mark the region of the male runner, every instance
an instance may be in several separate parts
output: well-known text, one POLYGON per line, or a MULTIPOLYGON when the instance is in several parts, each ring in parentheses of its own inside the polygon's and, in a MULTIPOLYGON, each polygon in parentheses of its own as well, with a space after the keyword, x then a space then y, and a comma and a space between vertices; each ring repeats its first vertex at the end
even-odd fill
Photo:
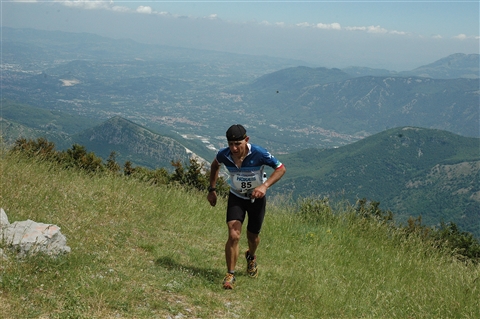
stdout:
POLYGON ((247 261, 247 274, 254 279, 258 276, 256 256, 256 251, 260 241, 259 235, 265 215, 267 189, 277 182, 286 172, 285 166, 262 147, 250 143, 244 127, 239 124, 231 126, 226 133, 228 147, 220 149, 211 164, 210 183, 207 199, 212 206, 216 205, 217 197, 215 188, 221 164, 224 164, 228 171, 230 188, 226 218, 228 229, 228 239, 225 246, 225 254, 227 270, 223 283, 224 289, 233 289, 236 280, 235 275, 235 268, 239 253, 239 242, 243 223, 247 213, 248 217, 247 233, 248 249, 245 254, 247 261), (267 180, 264 174, 264 165, 271 166, 274 170, 267 180))

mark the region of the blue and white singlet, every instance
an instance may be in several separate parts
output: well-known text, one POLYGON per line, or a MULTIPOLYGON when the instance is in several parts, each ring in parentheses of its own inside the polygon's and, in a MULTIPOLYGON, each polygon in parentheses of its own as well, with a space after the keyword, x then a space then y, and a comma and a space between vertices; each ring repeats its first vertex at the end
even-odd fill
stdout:
POLYGON ((229 147, 226 147, 219 150, 216 156, 216 160, 221 164, 224 164, 228 171, 229 175, 230 192, 239 197, 245 199, 250 199, 249 196, 254 189, 259 186, 265 181, 264 176, 264 166, 267 165, 274 169, 280 168, 283 164, 265 149, 257 145, 248 143, 249 152, 243 161, 242 165, 239 169, 235 164, 229 147))

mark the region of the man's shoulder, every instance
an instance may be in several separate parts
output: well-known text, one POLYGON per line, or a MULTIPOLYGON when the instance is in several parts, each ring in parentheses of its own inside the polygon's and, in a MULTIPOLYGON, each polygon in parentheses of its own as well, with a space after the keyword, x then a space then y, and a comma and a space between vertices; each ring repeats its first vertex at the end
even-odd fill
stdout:
POLYGON ((266 158, 273 158, 274 156, 265 148, 259 145, 253 144, 251 146, 251 154, 253 154, 256 156, 260 156, 266 158))
POLYGON ((261 152, 263 153, 268 151, 263 147, 257 144, 250 144, 251 148, 250 147, 251 152, 261 152))
POLYGON ((219 149, 217 153, 218 154, 226 154, 230 152, 230 151, 229 147, 223 147, 219 149))
POLYGON ((216 156, 217 160, 225 159, 226 158, 230 155, 230 151, 228 147, 223 147, 225 148, 222 148, 218 151, 216 156))

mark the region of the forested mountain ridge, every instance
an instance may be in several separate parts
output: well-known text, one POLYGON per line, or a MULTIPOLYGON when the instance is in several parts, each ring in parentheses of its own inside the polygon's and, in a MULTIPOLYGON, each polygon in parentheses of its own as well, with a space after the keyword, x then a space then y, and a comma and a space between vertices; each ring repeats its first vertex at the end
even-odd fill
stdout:
POLYGON ((334 149, 311 149, 291 154, 285 154, 280 157, 288 168, 288 173, 278 185, 279 192, 291 193, 293 197, 300 196, 326 196, 336 200, 348 200, 352 202, 362 198, 380 202, 382 208, 391 210, 399 221, 404 221, 410 217, 422 216, 423 221, 429 225, 434 225, 443 221, 451 221, 480 236, 480 228, 480 139, 464 137, 443 131, 413 127, 401 127, 379 133, 352 144, 334 149))
POLYGON ((72 140, 92 151, 102 158, 107 158, 111 152, 115 152, 117 161, 121 163, 128 161, 132 162, 134 165, 147 167, 152 169, 159 168, 164 168, 168 170, 172 170, 172 162, 188 163, 190 158, 194 158, 201 163, 205 163, 205 160, 191 151, 174 139, 161 135, 123 118, 116 116, 99 125, 81 132, 72 136, 72 140))
POLYGON ((200 155, 197 151, 203 152, 196 143, 185 141, 181 142, 169 136, 165 136, 119 116, 115 116, 105 121, 100 121, 59 111, 52 111, 4 100, 2 104, 3 109, 2 128, 1 134, 3 142, 7 148, 14 144, 15 140, 21 137, 28 139, 45 138, 49 141, 53 142, 58 150, 65 150, 75 144, 80 144, 104 159, 108 158, 111 152, 115 152, 117 161, 121 163, 129 161, 138 166, 144 166, 150 168, 161 168, 172 169, 171 161, 188 162, 190 158, 196 158, 200 162, 205 162, 202 155, 214 155, 205 151, 200 155))

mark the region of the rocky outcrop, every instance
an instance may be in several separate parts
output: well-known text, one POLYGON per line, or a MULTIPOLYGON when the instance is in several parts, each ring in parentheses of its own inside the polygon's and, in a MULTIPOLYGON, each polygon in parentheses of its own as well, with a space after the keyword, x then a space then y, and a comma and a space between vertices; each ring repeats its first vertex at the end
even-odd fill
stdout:
MULTIPOLYGON (((70 252, 72 250, 67 245, 65 236, 60 232, 60 228, 56 225, 40 223, 31 220, 21 221, 17 221, 10 224, 7 216, 3 208, 0 211, 0 239, 4 248, 16 253, 18 257, 23 257, 36 254, 41 253, 54 257, 70 252)), ((5 252, 0 251, 0 258, 6 258, 5 252)))

